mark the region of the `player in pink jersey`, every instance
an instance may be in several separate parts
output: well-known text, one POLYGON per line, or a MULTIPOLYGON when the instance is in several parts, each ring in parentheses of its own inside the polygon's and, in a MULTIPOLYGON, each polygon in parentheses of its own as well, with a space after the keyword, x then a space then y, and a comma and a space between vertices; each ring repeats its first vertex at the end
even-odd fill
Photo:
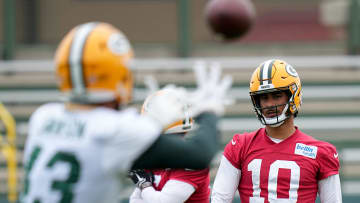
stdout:
POLYGON ((314 203, 318 193, 322 203, 338 203, 342 201, 339 173, 339 166, 338 154, 335 147, 329 143, 317 140, 299 130, 294 124, 294 118, 296 117, 302 101, 302 89, 300 79, 294 68, 283 60, 268 60, 263 63, 254 71, 250 83, 250 94, 256 115, 260 121, 265 127, 250 133, 236 134, 230 142, 226 145, 220 165, 215 179, 211 199, 212 203, 232 202, 236 191, 238 189, 242 203, 314 203))
MULTIPOLYGON (((147 171, 149 170, 136 170, 130 172, 130 177, 137 186, 130 197, 130 203, 148 203, 159 202, 184 203, 182 202, 191 203, 209 203, 210 199, 210 181, 209 170, 208 168, 200 170, 184 169, 169 169, 162 169, 147 171)), ((185 136, 185 134, 193 129, 194 122, 187 111, 188 107, 184 102, 183 107, 183 112, 185 119, 176 122, 167 127, 163 132, 164 136, 185 136)), ((153 94, 148 97, 143 104, 142 113, 157 117, 152 110, 152 101, 157 97, 163 96, 164 94, 170 97, 175 97, 176 95, 172 94, 171 90, 164 89, 153 94)), ((176 100, 181 100, 181 98, 176 98, 176 100)))

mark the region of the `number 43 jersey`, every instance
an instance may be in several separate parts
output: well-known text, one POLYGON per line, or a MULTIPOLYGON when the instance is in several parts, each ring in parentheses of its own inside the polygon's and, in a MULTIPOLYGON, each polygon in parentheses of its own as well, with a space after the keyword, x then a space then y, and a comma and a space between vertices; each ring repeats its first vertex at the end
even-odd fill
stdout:
POLYGON ((303 133, 296 128, 295 133, 286 139, 279 143, 275 143, 267 136, 264 127, 255 132, 235 135, 225 148, 224 155, 230 162, 235 167, 241 170, 241 177, 238 189, 242 203, 278 203, 282 202, 293 203, 314 203, 318 190, 318 181, 339 173, 339 165, 338 154, 334 146, 328 143, 317 140, 303 133))
POLYGON ((162 127, 156 125, 153 121, 137 114, 135 110, 125 110, 121 112, 105 108, 96 108, 91 110, 70 112, 65 109, 64 105, 55 103, 42 106, 31 116, 29 127, 29 133, 25 148, 24 160, 25 174, 24 187, 21 197, 21 202, 32 203, 109 203, 118 202, 121 183, 120 175, 127 172, 134 162, 159 136, 162 127))

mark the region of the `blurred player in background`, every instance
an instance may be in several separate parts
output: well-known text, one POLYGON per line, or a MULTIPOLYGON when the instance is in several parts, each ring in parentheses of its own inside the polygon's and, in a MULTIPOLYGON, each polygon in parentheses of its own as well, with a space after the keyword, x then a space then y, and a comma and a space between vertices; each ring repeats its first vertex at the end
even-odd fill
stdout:
POLYGON ((105 203, 118 202, 118 195, 122 185, 119 175, 126 174, 130 169, 143 168, 206 168, 217 150, 217 115, 221 115, 224 107, 223 100, 227 91, 231 85, 231 78, 227 77, 221 80, 219 70, 210 71, 212 77, 208 77, 205 70, 197 72, 204 74, 200 76, 199 88, 194 92, 187 92, 184 88, 172 87, 174 93, 182 96, 191 107, 190 112, 199 122, 199 127, 192 138, 185 141, 180 138, 171 138, 167 136, 160 136, 162 129, 177 120, 184 119, 179 117, 182 107, 179 102, 171 99, 158 99, 154 101, 154 111, 159 117, 138 114, 135 109, 126 108, 131 98, 133 81, 128 63, 133 56, 133 51, 126 37, 117 29, 106 23, 92 22, 77 26, 66 35, 58 47, 55 58, 56 72, 60 80, 60 90, 64 93, 66 101, 62 103, 51 103, 43 105, 32 114, 29 124, 29 132, 25 147, 24 158, 25 172, 24 189, 21 197, 22 202, 33 203, 58 202, 65 203, 105 203))
POLYGON ((263 202, 315 202, 318 193, 322 203, 337 203, 342 202, 339 174, 339 165, 338 154, 334 146, 328 143, 317 140, 299 130, 294 124, 294 119, 297 115, 302 101, 302 88, 299 76, 291 65, 281 60, 268 60, 261 64, 253 73, 250 83, 250 95, 257 117, 265 127, 250 133, 236 134, 226 146, 223 155, 215 180, 211 198, 213 203, 231 202, 237 189, 242 203, 263 202))
MULTIPOLYGON (((157 169, 149 171, 147 170, 135 170, 130 172, 130 177, 137 186, 130 197, 130 203, 141 203, 162 202, 181 203, 185 202, 190 203, 190 202, 197 203, 209 203, 210 199, 210 180, 209 169, 196 170, 188 169, 174 169, 169 168, 165 169, 157 169)), ((162 136, 179 136, 183 137, 190 131, 194 129, 194 120, 189 115, 187 104, 183 103, 183 110, 182 115, 185 119, 177 121, 172 124, 165 129, 162 136)), ((153 110, 153 100, 166 93, 169 97, 174 97, 175 100, 182 100, 182 98, 177 98, 177 95, 172 93, 172 89, 165 89, 156 92, 152 95, 148 96, 143 105, 142 110, 142 114, 152 114, 156 116, 153 110)))

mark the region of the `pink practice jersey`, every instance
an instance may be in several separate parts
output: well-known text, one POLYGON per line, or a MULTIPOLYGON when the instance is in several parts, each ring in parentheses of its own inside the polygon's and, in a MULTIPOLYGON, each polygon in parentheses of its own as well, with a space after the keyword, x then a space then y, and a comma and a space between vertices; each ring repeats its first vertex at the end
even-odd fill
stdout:
POLYGON ((338 154, 335 147, 329 143, 317 140, 312 137, 307 135, 296 128, 296 132, 286 139, 279 143, 275 143, 267 136, 264 127, 254 132, 242 134, 236 134, 230 142, 225 146, 224 156, 231 162, 233 166, 241 170, 241 178, 238 187, 242 203, 260 203, 283 202, 314 203, 318 192, 318 181, 328 177, 339 173, 339 166, 338 154))
POLYGON ((209 169, 198 170, 182 169, 164 169, 162 170, 153 170, 154 175, 155 179, 153 185, 156 191, 161 191, 167 181, 172 180, 182 181, 191 185, 195 188, 195 191, 189 198, 185 203, 209 203, 210 195, 210 182, 209 169))

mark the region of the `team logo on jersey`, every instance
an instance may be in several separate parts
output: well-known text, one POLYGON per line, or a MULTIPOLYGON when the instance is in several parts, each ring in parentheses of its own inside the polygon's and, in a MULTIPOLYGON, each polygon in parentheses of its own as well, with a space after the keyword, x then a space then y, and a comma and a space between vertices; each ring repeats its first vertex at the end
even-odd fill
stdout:
POLYGON ((293 153, 300 155, 314 159, 316 159, 317 151, 317 147, 315 146, 307 145, 300 143, 296 143, 295 152, 293 153))

